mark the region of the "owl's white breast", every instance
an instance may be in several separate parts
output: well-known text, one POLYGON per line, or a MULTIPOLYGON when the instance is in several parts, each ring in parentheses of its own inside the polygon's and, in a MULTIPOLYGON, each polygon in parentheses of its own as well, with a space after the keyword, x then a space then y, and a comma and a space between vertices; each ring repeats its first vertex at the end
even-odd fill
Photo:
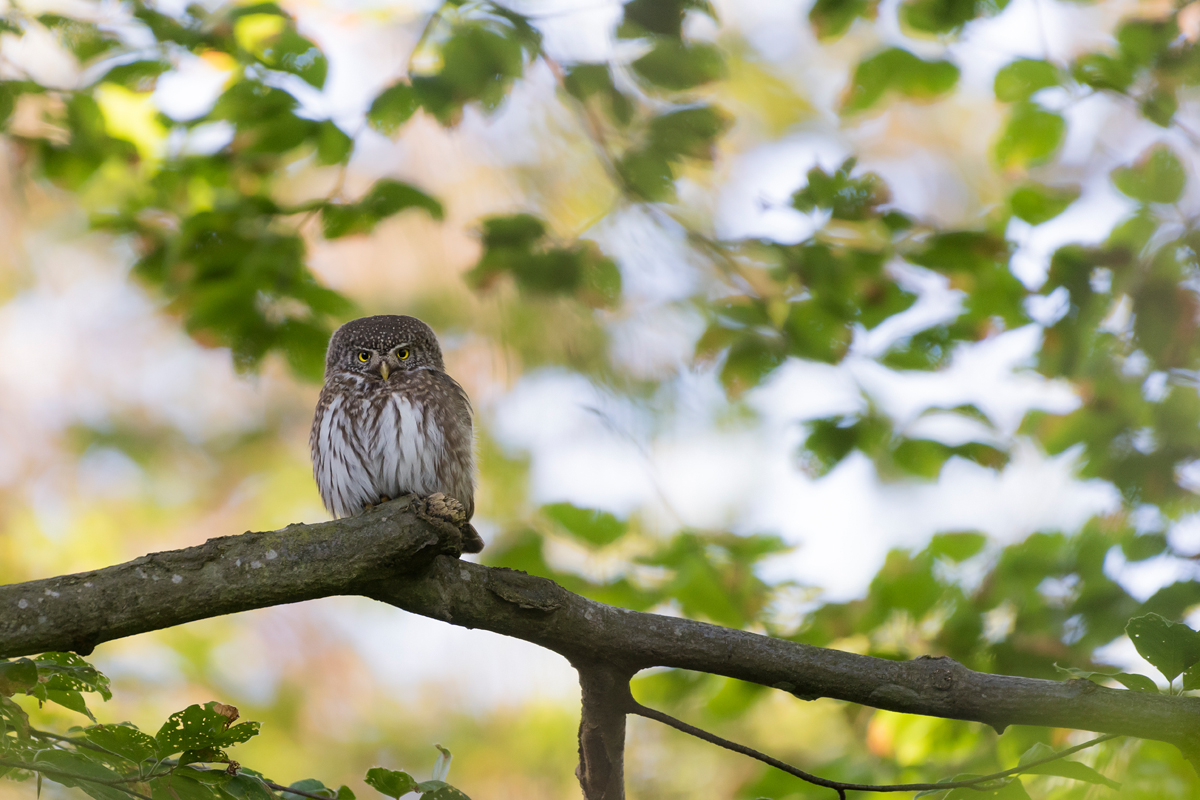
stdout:
POLYGON ((433 414, 428 413, 422 405, 398 393, 392 393, 384 404, 372 403, 368 418, 371 441, 366 444, 371 456, 370 472, 376 494, 394 498, 407 493, 426 495, 439 491, 447 491, 438 479, 438 470, 444 453, 444 435, 433 414))
POLYGON ((356 432, 348 420, 344 395, 338 395, 333 397, 320 418, 313 444, 314 475, 326 506, 338 517, 348 516, 362 510, 363 506, 371 501, 372 491, 367 453, 362 447, 356 432))

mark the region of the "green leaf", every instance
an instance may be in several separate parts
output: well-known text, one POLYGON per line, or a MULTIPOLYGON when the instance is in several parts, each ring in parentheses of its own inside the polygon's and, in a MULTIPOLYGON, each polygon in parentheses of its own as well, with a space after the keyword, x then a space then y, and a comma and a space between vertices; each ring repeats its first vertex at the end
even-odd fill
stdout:
POLYGON ((1116 37, 1123 60, 1134 66, 1149 66, 1163 58, 1171 44, 1178 36, 1179 30, 1175 20, 1142 20, 1134 19, 1123 23, 1117 30, 1116 37))
MULTIPOLYGON (((1023 769, 1022 774, 1052 775, 1089 783, 1104 785, 1112 789, 1120 789, 1120 784, 1106 777, 1094 769, 1080 762, 1058 759, 1023 769)), ((1018 762, 1019 767, 1056 755, 1055 751, 1044 743, 1038 742, 1023 753, 1018 762)))
MULTIPOLYGON (((242 768, 239 774, 232 777, 221 786, 224 791, 238 800, 278 800, 272 791, 263 783, 261 778, 253 774, 251 770, 242 768)), ((174 800, 168 797, 161 800, 174 800)), ((157 796, 154 800, 160 800, 157 796)))
POLYGON ((955 32, 967 23, 987 12, 993 12, 1006 6, 1006 0, 991 2, 987 0, 908 0, 900 7, 900 18, 908 27, 920 32, 941 34, 955 32))
POLYGON ((1165 128, 1170 126, 1178 107, 1178 99, 1174 90, 1168 88, 1158 87, 1144 95, 1139 104, 1143 115, 1156 124, 1165 128))
POLYGON ((38 673, 37 664, 29 658, 20 658, 12 661, 0 661, 0 696, 9 696, 19 693, 24 693, 36 686, 38 682, 38 673))
POLYGON ((1185 670, 1182 676, 1182 689, 1185 691, 1191 691, 1200 690, 1200 662, 1185 670))
POLYGON ((484 247, 490 249, 503 247, 518 249, 531 249, 546 233, 546 227, 541 220, 531 214, 518 214, 506 216, 496 216, 485 218, 482 223, 482 236, 484 247))
POLYGON ((890 89, 912 98, 922 100, 934 98, 952 89, 959 77, 959 69, 950 62, 942 60, 926 61, 903 49, 890 48, 860 62, 856 68, 842 110, 846 113, 855 113, 871 107, 890 89))
POLYGON ((370 786, 383 794, 391 797, 398 798, 417 789, 418 782, 407 773, 377 767, 369 769, 364 780, 370 786))
POLYGON ((392 136, 415 112, 418 107, 417 95, 409 83, 401 81, 391 85, 375 98, 368 111, 367 118, 370 125, 384 135, 392 136))
POLYGON ((157 744, 154 738, 128 723, 99 725, 85 729, 84 734, 90 741, 110 751, 126 757, 132 762, 139 764, 146 759, 154 757, 157 752, 157 744))
POLYGON ((662 154, 671 161, 686 157, 712 161, 715 140, 729 127, 731 121, 725 113, 713 106, 702 105, 661 114, 651 120, 648 127, 648 149, 662 154))
POLYGON ((99 81, 122 85, 135 91, 148 91, 153 88, 159 76, 170 69, 171 65, 169 61, 154 59, 146 59, 118 65, 107 71, 99 81))
POLYGON ((121 42, 113 33, 103 30, 94 23, 58 14, 43 14, 38 17, 38 21, 53 31, 64 46, 68 49, 82 62, 86 62, 119 46, 121 42))
POLYGON ((113 786, 104 784, 117 782, 124 778, 121 774, 77 752, 51 749, 39 751, 32 767, 53 770, 46 777, 50 780, 71 788, 79 788, 96 800, 128 800, 128 795, 113 786))
POLYGON ((386 178, 378 181, 364 197, 355 203, 329 203, 321 207, 324 237, 331 239, 353 234, 363 234, 371 232, 379 221, 409 208, 423 209, 435 219, 441 219, 443 215, 442 206, 437 200, 412 186, 402 182, 386 178))
POLYGON ((579 508, 569 503, 558 503, 544 506, 540 509, 545 515, 559 524, 574 536, 592 545, 603 546, 613 543, 624 535, 628 529, 628 523, 607 512, 589 509, 579 508))
POLYGON ((34 658, 44 685, 48 690, 54 690, 99 693, 105 701, 111 699, 111 692, 109 688, 109 679, 81 657, 73 653, 57 652, 49 652, 38 655, 34 658))
POLYGON ((1014 191, 1010 198, 1010 206, 1014 215, 1033 225, 1041 224, 1059 215, 1081 195, 1078 186, 1062 187, 1051 187, 1033 183, 1023 185, 1014 191))
POLYGON ((1157 614, 1149 614, 1130 620, 1126 627, 1126 632, 1140 655, 1158 669, 1169 682, 1200 661, 1200 634, 1183 624, 1172 622, 1157 614))
POLYGON ((312 41, 302 36, 289 26, 278 35, 264 42, 257 54, 262 63, 271 68, 295 74, 306 82, 318 89, 323 88, 328 70, 328 63, 326 57, 312 41))
POLYGON ((980 553, 987 544, 987 535, 974 532, 964 531, 936 534, 931 540, 927 548, 928 552, 936 557, 947 559, 958 564, 980 553))
POLYGON ((15 107, 17 97, 19 96, 18 83, 13 81, 0 81, 0 126, 6 124, 15 107))
POLYGON ((441 47, 441 70, 429 75, 413 75, 411 83, 419 104, 432 114, 444 125, 454 124, 460 117, 463 105, 469 102, 478 102, 486 113, 499 107, 507 96, 512 81, 521 75, 527 51, 536 53, 536 33, 527 24, 524 29, 504 24, 497 20, 472 20, 455 26, 451 35, 441 47))
POLYGON ((418 789, 422 792, 423 800, 469 800, 468 796, 460 790, 452 786, 441 781, 432 780, 420 783, 418 789))
POLYGON ((994 80, 994 92, 997 99, 1003 102, 1011 102, 1027 100, 1039 90, 1058 85, 1060 81, 1059 71, 1055 66, 1044 60, 1022 58, 1009 63, 998 71, 994 80))
POLYGON ((1065 122, 1060 115, 1044 110, 1030 102, 1020 102, 1013 107, 1004 130, 994 146, 994 154, 1000 166, 1005 169, 1026 167, 1046 162, 1059 147, 1065 132, 1065 122))
POLYGON ((873 16, 876 10, 876 0, 816 0, 809 12, 809 20, 819 40, 840 37, 850 26, 856 18, 873 16))
POLYGON ((1118 673, 1108 673, 1082 670, 1075 668, 1069 668, 1054 664, 1055 670, 1060 673, 1069 675, 1074 678, 1096 681, 1102 680, 1113 680, 1120 683, 1130 690, 1154 693, 1159 693, 1159 689, 1156 683, 1148 677, 1140 674, 1118 673))
POLYGON ((1183 193, 1187 175, 1180 161, 1167 145, 1158 144, 1145 151, 1132 166, 1116 168, 1111 175, 1114 184, 1119 191, 1136 200, 1148 203, 1175 203, 1183 193))
POLYGON ((852 221, 859 221, 877 215, 877 207, 891 201, 890 192, 882 179, 874 173, 865 173, 856 177, 850 177, 857 161, 850 157, 831 175, 818 166, 809 170, 805 187, 793 194, 791 200, 794 208, 807 213, 819 207, 829 209, 833 218, 852 221))
POLYGON ((623 38, 638 38, 650 35, 656 35, 681 39, 684 16, 691 9, 706 14, 715 19, 715 14, 708 0, 632 0, 624 5, 623 19, 618 28, 618 37, 623 38))
POLYGON ((92 722, 96 722, 96 718, 88 708, 81 693, 77 691, 48 689, 46 693, 48 701, 55 703, 76 712, 87 716, 92 722))
POLYGON ((572 66, 565 73, 563 84, 567 92, 573 97, 582 102, 586 102, 593 98, 602 98, 605 102, 605 109, 612 120, 622 126, 628 125, 632 119, 634 111, 633 102, 615 87, 609 65, 604 63, 589 64, 585 63, 572 66))
POLYGON ((960 788, 952 790, 947 794, 945 800, 978 800, 982 798, 990 798, 994 800, 1029 800, 1029 796, 1025 790, 1021 781, 1015 777, 1000 785, 990 788, 960 788))
MULTIPOLYGON (((288 787, 313 794, 319 794, 330 797, 333 800, 338 797, 337 793, 328 787, 321 781, 317 779, 310 778, 290 783, 288 787)), ((281 792, 282 796, 287 800, 304 800, 304 796, 295 793, 281 792)))
POLYGON ((1076 61, 1072 68, 1072 75, 1079 82, 1097 89, 1106 89, 1122 92, 1133 82, 1133 73, 1128 64, 1122 60, 1103 54, 1094 53, 1085 55, 1076 61))
POLYGON ((730 121, 727 115, 719 109, 706 105, 681 109, 656 116, 650 121, 644 144, 628 151, 616 165, 629 193, 640 199, 651 201, 663 201, 671 199, 674 193, 674 165, 686 158, 711 161, 715 148, 715 140, 729 125, 730 121))
POLYGON ((340 164, 347 160, 353 147, 353 140, 346 134, 331 120, 324 120, 318 124, 317 135, 317 152, 318 162, 324 165, 340 164))
POLYGON ((409 208, 423 209, 433 218, 439 220, 443 218, 443 208, 437 200, 412 186, 406 183, 390 179, 380 179, 359 203, 378 219, 382 219, 409 208))
POLYGON ((715 46, 703 43, 689 44, 675 38, 661 38, 652 50, 633 62, 632 67, 637 74, 655 86, 674 91, 684 90, 717 80, 724 74, 724 61, 720 50, 715 46))
POLYGON ((602 254, 594 242, 582 241, 563 247, 550 247, 545 240, 545 225, 531 214, 485 218, 483 225, 484 254, 468 275, 469 280, 478 288, 486 288, 502 275, 510 274, 521 288, 535 294, 573 294, 581 301, 593 307, 608 307, 616 302, 620 295, 621 277, 615 264, 602 254))
POLYGON ((432 771, 432 779, 436 781, 443 781, 447 778, 453 756, 451 752, 446 748, 439 744, 435 744, 435 748, 440 751, 432 771))
POLYGON ((215 710, 216 703, 211 702, 203 706, 193 705, 170 716, 155 737, 159 756, 164 757, 183 752, 216 749, 247 741, 259 733, 259 722, 247 722, 229 727, 229 718, 215 710))
MULTIPOLYGON (((197 770, 184 765, 169 774, 151 783, 154 800, 225 800, 225 794, 218 790, 218 786, 203 779, 208 771, 197 770)), ((229 784, 225 783, 221 788, 226 790, 229 784)))

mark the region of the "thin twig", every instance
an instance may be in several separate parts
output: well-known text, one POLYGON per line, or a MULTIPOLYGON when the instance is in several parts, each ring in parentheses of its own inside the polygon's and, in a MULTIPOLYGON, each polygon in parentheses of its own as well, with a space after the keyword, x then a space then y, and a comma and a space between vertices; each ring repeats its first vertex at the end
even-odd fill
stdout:
POLYGON ((1021 774, 1034 767, 1064 758, 1079 751, 1118 737, 1120 734, 1107 734, 1021 766, 967 780, 933 783, 879 785, 850 783, 831 780, 812 774, 746 746, 723 738, 681 721, 662 712, 648 708, 635 701, 630 712, 662 723, 708 742, 753 758, 810 783, 837 791, 840 798, 844 800, 846 791, 887 792, 920 791, 961 788, 977 788, 984 784, 1021 774))
MULTIPOLYGON (((0 759, 0 767, 6 767, 30 771, 46 776, 54 780, 55 776, 81 782, 107 786, 142 800, 154 800, 151 797, 121 785, 125 783, 144 781, 123 779, 118 781, 108 781, 53 768, 49 768, 17 760, 0 759)), ((329 800, 328 797, 321 800, 329 800)))
POLYGON ((298 795, 316 800, 336 800, 336 793, 332 795, 314 793, 285 786, 264 779, 260 779, 266 786, 274 790, 298 795))

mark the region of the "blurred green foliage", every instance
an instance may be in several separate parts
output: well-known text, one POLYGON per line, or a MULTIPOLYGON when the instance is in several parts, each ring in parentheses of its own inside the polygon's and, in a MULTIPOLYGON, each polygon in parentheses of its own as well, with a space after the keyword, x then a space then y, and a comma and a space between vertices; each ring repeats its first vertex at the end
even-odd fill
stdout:
MULTIPOLYGON (((71 728, 65 736, 37 729, 15 696, 32 696, 41 703, 52 702, 97 721, 84 702, 83 693, 98 693, 106 700, 111 698, 107 678, 74 653, 45 653, 33 659, 0 660, 0 777, 21 782, 36 777, 39 794, 43 777, 70 788, 76 787, 95 800, 124 800, 129 797, 178 800, 272 800, 280 790, 286 800, 298 800, 303 794, 286 792, 288 788, 331 800, 355 800, 355 794, 345 785, 334 791, 312 777, 281 786, 231 759, 224 749, 246 742, 259 734, 259 722, 237 722, 239 709, 215 702, 194 704, 170 716, 153 737, 129 722, 71 728)), ((380 768, 370 769, 364 781, 385 795, 397 798, 413 791, 432 800, 467 800, 467 795, 443 781, 449 771, 450 752, 442 747, 431 781, 418 782, 407 773, 380 768)))
MULTIPOLYGON (((959 313, 896 339, 877 360, 889 369, 931 371, 946 367, 956 348, 1032 322, 1031 303, 1061 298, 1061 313, 1044 324, 1036 371, 1069 383, 1082 402, 1073 412, 1029 414, 1019 433, 1050 453, 1080 452, 1082 475, 1111 482, 1124 496, 1124 509, 1074 532, 1045 531, 999 547, 977 532, 940 533, 924 548, 891 552, 862 599, 809 605, 799 622, 785 623, 781 598, 804 587, 764 579, 764 565, 787 548, 774 535, 689 528, 660 539, 639 520, 560 503, 533 510, 503 532, 485 556, 490 563, 544 575, 595 599, 641 610, 659 608, 822 646, 853 647, 888 659, 945 654, 975 669, 1048 678, 1075 675, 1156 692, 1154 680, 1107 670, 1095 651, 1128 633, 1139 651, 1183 692, 1199 688, 1197 634, 1176 622, 1200 605, 1196 583, 1175 582, 1139 602, 1108 574, 1105 561, 1179 557, 1165 530, 1199 505, 1183 473, 1200 461, 1199 232, 1175 206, 1188 192, 1189 172, 1172 146, 1160 143, 1110 173, 1111 185, 1137 206, 1099 245, 1060 247, 1039 287, 1020 282, 1010 268, 1009 219, 1040 226, 1080 198, 1080 186, 1045 180, 1035 169, 1059 159, 1068 124, 1049 95, 1112 94, 1158 127, 1177 129, 1176 110, 1200 82, 1200 51, 1172 9, 1161 18, 1120 21, 1108 47, 1069 61, 1020 58, 998 69, 992 91, 1006 114, 988 149, 1003 192, 977 225, 946 228, 902 213, 884 179, 850 159, 801 174, 790 205, 817 225, 803 242, 721 241, 688 222, 680 178, 708 172, 739 120, 721 101, 739 55, 729 39, 693 40, 688 22, 716 16, 704 0, 634 0, 625 4, 615 34, 632 46, 609 62, 559 63, 545 52, 536 19, 492 2, 447 2, 430 15, 405 75, 389 82, 367 108, 366 125, 396 137, 420 114, 454 127, 469 109, 494 113, 535 62, 550 65, 564 103, 578 112, 620 207, 637 204, 672 218, 713 268, 712 281, 690 301, 704 321, 693 359, 714 364, 732 403, 790 358, 839 364, 859 336, 897 318, 919 299, 894 267, 898 260, 936 274, 962 295, 959 313), (601 577, 562 567, 550 551, 571 547, 620 565, 601 577), (1135 511, 1158 511, 1157 526, 1133 525, 1135 511)), ((327 196, 282 201, 284 176, 298 163, 344 171, 354 154, 357 135, 311 113, 300 98, 325 84, 330 65, 317 43, 276 3, 164 8, 134 0, 127 7, 153 44, 134 43, 88 20, 7 8, 0 26, 9 35, 48 31, 85 67, 86 82, 69 89, 18 78, 0 81, 0 125, 11 125, 22 105, 38 108, 43 126, 11 128, 4 137, 23 154, 34 179, 79 196, 95 227, 124 237, 137 253, 135 274, 162 297, 197 341, 230 348, 238 365, 251 370, 277 352, 306 380, 319 380, 327 336, 356 306, 315 279, 308 267, 305 222, 318 217, 324 238, 366 235, 392 216, 416 211, 442 221, 443 203, 419 187, 385 177, 357 197, 346 197, 340 178, 327 196), (191 119, 172 119, 154 108, 150 93, 184 54, 221 65, 228 81, 213 107, 191 119), (213 129, 228 131, 227 141, 207 149, 187 143, 213 129)), ((481 253, 466 280, 479 293, 510 291, 522 304, 505 319, 505 336, 530 364, 564 364, 600 375, 605 372, 603 319, 624 309, 622 269, 598 246, 528 210, 480 219, 481 253)), ((1048 745, 1051 732, 1010 731, 1001 736, 946 721, 904 722, 847 711, 848 727, 871 748, 867 756, 846 752, 822 766, 823 774, 846 780, 930 779, 929 769, 988 772, 1048 745), (904 738, 925 748, 916 767, 899 752, 904 738)), ((946 411, 981 425, 989 433, 955 445, 909 435, 878 408, 809 421, 798 462, 819 477, 858 452, 888 481, 934 480, 953 458, 1000 470, 1015 444, 975 407, 946 411)), ((126 726, 93 726, 71 734, 105 749, 71 745, 46 768, 119 778, 149 755, 212 757, 251 731, 224 728, 213 710, 191 705, 155 738, 126 726)), ((850 123, 902 103, 933 103, 955 91, 959 66, 890 47, 867 53, 849 73, 839 112, 850 123)), ((82 692, 108 692, 101 675, 68 655, 0 663, 3 753, 35 754, 25 715, 10 697, 21 692, 90 716, 82 692)), ((696 704, 714 725, 736 728, 771 694, 761 688, 668 672, 639 679, 639 690, 666 706, 696 704)), ((1095 764, 1124 771, 1122 797, 1186 796, 1197 783, 1177 754, 1150 742, 1101 746, 1095 764)), ((189 768, 184 757, 147 782, 155 800, 265 797, 258 775, 189 768)), ((898 8, 905 30, 949 39, 1006 4, 981 0, 910 0, 898 8)), ((879 6, 871 0, 816 0, 807 19, 824 43, 873 21, 879 6)), ((414 788, 436 798, 457 791, 384 769, 367 780, 392 797, 414 788)), ((745 779, 738 796, 800 796, 791 780, 763 770, 745 779)), ((1085 796, 1034 777, 1035 797, 1085 796)), ((353 800, 314 781, 293 788, 353 800)), ((1027 796, 1016 781, 991 796, 1027 796)), ((97 799, 124 796, 92 783, 97 799)))

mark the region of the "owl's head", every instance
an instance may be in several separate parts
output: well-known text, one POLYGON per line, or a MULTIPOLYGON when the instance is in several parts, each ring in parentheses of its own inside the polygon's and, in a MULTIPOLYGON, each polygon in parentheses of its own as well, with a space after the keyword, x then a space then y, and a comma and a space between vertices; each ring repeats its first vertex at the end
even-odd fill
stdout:
POLYGON ((403 371, 425 368, 444 370, 442 353, 434 332, 427 324, 411 316, 395 315, 380 315, 356 319, 342 325, 332 335, 327 353, 325 371, 327 379, 331 374, 348 372, 385 380, 390 375, 403 371))

